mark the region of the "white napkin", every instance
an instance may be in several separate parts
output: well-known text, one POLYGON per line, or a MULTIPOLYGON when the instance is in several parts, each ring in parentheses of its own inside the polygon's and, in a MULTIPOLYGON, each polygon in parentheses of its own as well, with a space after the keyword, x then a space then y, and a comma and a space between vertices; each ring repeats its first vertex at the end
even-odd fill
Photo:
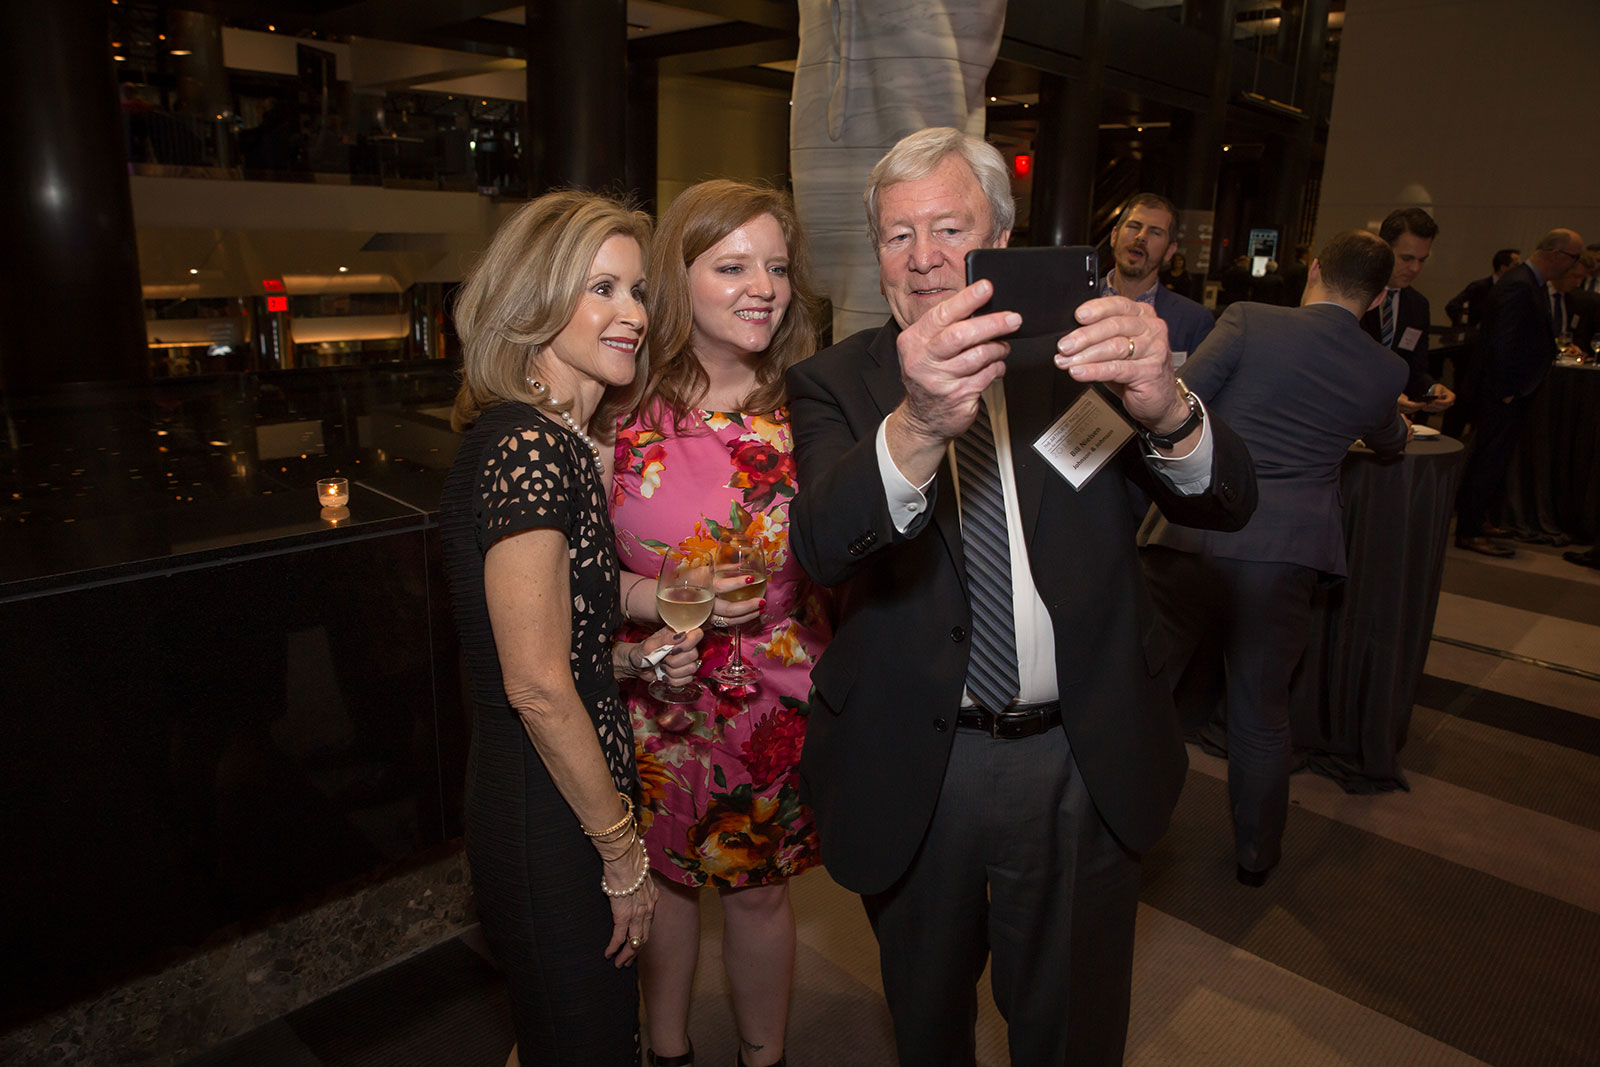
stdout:
POLYGON ((642 667, 653 667, 655 679, 659 681, 665 679, 665 670, 658 664, 675 651, 675 646, 670 644, 661 647, 649 653, 642 655, 640 663, 642 667))

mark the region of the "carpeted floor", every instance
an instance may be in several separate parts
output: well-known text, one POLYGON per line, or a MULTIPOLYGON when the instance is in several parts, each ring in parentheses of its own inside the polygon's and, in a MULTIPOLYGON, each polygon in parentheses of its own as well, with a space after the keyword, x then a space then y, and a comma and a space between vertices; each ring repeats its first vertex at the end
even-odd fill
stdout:
MULTIPOLYGON (((1517 559, 1498 564, 1451 550, 1428 667, 1401 759, 1412 791, 1353 797, 1315 775, 1296 777, 1284 862, 1262 890, 1246 890, 1233 880, 1223 763, 1192 748, 1189 782, 1168 837, 1146 858, 1127 1063, 1192 1067, 1255 1065, 1465 1065, 1572 1067, 1600 1063, 1600 592, 1600 574, 1563 563, 1557 550, 1525 549, 1517 559)), ((470 937, 454 940, 379 973, 194 1061, 194 1067, 500 1064, 512 1040, 498 978, 470 937)), ((875 945, 857 900, 817 871, 793 885, 801 939, 788 1058, 797 1065, 892 1064, 892 1040, 878 980, 875 945)), ((720 968, 720 909, 708 901, 692 1031, 701 1064, 733 1064, 735 1042, 720 968)), ((979 1054, 984 1065, 1007 1064, 1004 1028, 984 988, 980 994, 979 1054)))

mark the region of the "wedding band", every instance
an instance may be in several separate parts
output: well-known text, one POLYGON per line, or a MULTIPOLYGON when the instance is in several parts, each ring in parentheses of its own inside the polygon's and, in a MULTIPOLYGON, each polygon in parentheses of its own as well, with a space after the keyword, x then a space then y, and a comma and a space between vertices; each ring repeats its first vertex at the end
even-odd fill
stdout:
POLYGON ((642 945, 643 939, 639 937, 629 937, 629 945, 636 949, 642 945))
POLYGON ((1124 358, 1132 360, 1135 357, 1136 345, 1133 337, 1128 337, 1128 355, 1124 358))

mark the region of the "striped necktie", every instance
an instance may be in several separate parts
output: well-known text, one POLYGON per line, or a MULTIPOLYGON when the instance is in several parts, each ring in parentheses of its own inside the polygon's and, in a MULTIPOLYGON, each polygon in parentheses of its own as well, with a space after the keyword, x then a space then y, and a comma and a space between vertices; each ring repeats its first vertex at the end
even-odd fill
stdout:
POLYGON ((998 712, 1010 704, 1020 689, 1015 636, 1009 544, 998 458, 986 404, 980 396, 978 413, 970 429, 953 443, 959 472, 961 527, 971 615, 971 646, 966 689, 987 709, 998 712))
POLYGON ((1387 347, 1393 347, 1395 332, 1395 303, 1399 289, 1386 289, 1380 309, 1380 323, 1381 343, 1387 347))

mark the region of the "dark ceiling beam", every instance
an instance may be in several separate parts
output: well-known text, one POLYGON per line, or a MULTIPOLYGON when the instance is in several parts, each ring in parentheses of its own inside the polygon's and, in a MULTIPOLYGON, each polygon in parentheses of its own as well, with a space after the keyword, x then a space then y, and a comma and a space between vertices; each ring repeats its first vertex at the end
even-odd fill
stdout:
POLYGON ((786 39, 702 52, 665 57, 659 61, 658 70, 661 75, 693 75, 749 67, 757 67, 764 63, 796 59, 798 42, 786 39))
POLYGON ((699 28, 636 38, 628 42, 629 59, 660 59, 671 56, 716 50, 778 39, 791 41, 797 51, 797 34, 745 23, 730 22, 699 28))
POLYGON ((710 73, 705 76, 724 81, 785 93, 793 93, 793 75, 787 72, 763 67, 743 67, 710 73))
POLYGON ((743 22, 798 34, 798 5, 793 2, 784 3, 777 0, 670 0, 673 6, 722 18, 730 21, 743 22))
POLYGON ((317 28, 333 33, 348 34, 392 40, 476 20, 510 6, 505 0, 361 0, 329 11, 311 21, 317 28))

